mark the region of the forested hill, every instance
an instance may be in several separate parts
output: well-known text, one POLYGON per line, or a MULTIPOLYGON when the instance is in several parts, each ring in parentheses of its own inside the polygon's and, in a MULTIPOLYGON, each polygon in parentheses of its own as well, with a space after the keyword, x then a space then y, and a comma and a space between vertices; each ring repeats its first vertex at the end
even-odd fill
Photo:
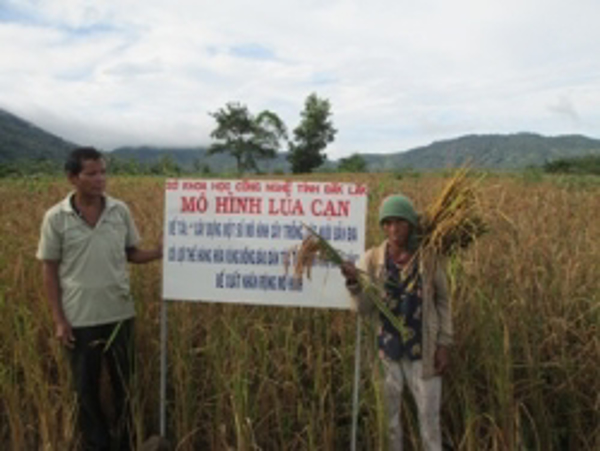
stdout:
POLYGON ((364 154, 363 158, 368 162, 370 170, 390 170, 396 168, 435 169, 457 167, 467 163, 475 167, 493 169, 518 169, 541 166, 550 161, 586 155, 600 155, 600 140, 578 135, 566 135, 554 137, 548 137, 531 133, 519 133, 507 135, 470 135, 448 140, 435 142, 427 146, 416 148, 408 151, 385 155, 377 154, 364 154))
POLYGON ((39 128, 33 124, 22 119, 4 110, 0 109, 0 163, 13 163, 22 160, 42 160, 42 159, 63 161, 68 151, 75 147, 75 145, 39 128))
MULTIPOLYGON (((412 169, 419 170, 457 167, 468 162, 475 167, 491 169, 519 169, 543 165, 554 160, 586 155, 600 155, 600 140, 578 135, 567 135, 551 137, 528 133, 505 135, 470 135, 438 142, 403 152, 383 154, 364 153, 360 155, 367 161, 369 171, 412 169)), ((68 150, 72 149, 75 145, 40 128, 0 108, 0 164, 12 164, 24 160, 33 161, 45 159, 62 163, 68 150)), ((183 168, 194 169, 210 168, 211 172, 235 171, 235 160, 227 155, 207 156, 206 149, 201 147, 179 148, 153 147, 122 147, 111 153, 117 158, 144 163, 151 163, 167 158, 183 168)), ((290 170, 285 153, 280 153, 275 160, 261 161, 259 165, 262 171, 290 170)), ((336 161, 328 161, 327 168, 336 168, 336 161)))

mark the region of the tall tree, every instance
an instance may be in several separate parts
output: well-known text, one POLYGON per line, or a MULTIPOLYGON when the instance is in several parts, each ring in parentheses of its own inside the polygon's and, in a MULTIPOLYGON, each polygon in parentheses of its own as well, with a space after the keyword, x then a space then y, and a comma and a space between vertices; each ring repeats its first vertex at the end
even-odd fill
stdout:
POLYGON ((324 151, 328 144, 332 142, 337 131, 333 126, 331 118, 331 108, 328 99, 320 99, 314 92, 306 98, 304 109, 301 114, 302 119, 297 128, 293 130, 294 138, 294 142, 290 144, 290 152, 288 156, 288 160, 291 164, 293 173, 307 173, 320 166, 325 162, 326 158, 324 151))
POLYGON ((255 117, 251 114, 246 106, 238 103, 229 102, 226 107, 220 109, 216 112, 209 114, 217 121, 217 126, 212 132, 210 137, 218 142, 212 144, 208 150, 209 155, 220 153, 228 153, 236 159, 237 170, 240 174, 249 170, 258 170, 257 160, 276 157, 282 139, 288 137, 285 125, 275 113, 265 110, 255 117))

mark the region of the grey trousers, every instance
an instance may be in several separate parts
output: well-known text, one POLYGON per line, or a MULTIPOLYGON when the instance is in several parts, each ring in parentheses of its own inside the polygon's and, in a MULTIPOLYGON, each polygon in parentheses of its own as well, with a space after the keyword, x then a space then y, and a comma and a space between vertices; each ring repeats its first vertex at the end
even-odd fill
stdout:
POLYGON ((412 361, 406 359, 396 362, 383 358, 384 378, 383 386, 387 413, 390 451, 402 451, 402 428, 400 422, 401 402, 404 385, 408 386, 417 407, 420 435, 424 451, 442 451, 442 445, 440 423, 440 414, 442 387, 441 377, 437 376, 427 379, 421 379, 422 365, 420 360, 412 361))

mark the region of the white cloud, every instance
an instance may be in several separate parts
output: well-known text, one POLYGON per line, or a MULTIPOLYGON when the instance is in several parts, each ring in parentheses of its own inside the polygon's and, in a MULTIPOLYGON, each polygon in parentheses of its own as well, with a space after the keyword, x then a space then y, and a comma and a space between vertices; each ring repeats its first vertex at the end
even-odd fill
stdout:
POLYGON ((456 0, 425 0, 418 2, 395 0, 289 0, 269 1, 125 0, 11 0, 0 4, 0 106, 70 140, 106 148, 134 144, 206 145, 213 124, 208 114, 232 100, 247 104, 253 112, 267 108, 279 113, 291 129, 297 124, 305 97, 313 91, 331 100, 338 136, 328 153, 332 159, 358 152, 392 152, 467 133, 507 133, 527 130, 549 134, 582 133, 595 136, 600 106, 600 31, 595 23, 600 7, 596 0, 456 0))

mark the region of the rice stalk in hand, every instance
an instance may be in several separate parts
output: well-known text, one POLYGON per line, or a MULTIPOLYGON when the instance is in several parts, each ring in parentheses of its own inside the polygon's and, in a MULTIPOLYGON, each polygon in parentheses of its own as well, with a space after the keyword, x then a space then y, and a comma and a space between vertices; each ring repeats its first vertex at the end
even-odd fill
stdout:
POLYGON ((317 259, 335 264, 337 266, 341 266, 345 261, 341 253, 330 245, 329 242, 322 237, 315 231, 303 223, 303 227, 308 231, 308 235, 303 241, 298 251, 296 264, 294 273, 296 277, 301 277, 303 272, 307 272, 307 277, 310 278, 310 270, 313 263, 317 259))
MULTIPOLYGON (((303 225, 308 234, 296 251, 296 260, 294 268, 294 277, 300 279, 305 275, 310 281, 311 275, 311 269, 317 259, 334 264, 339 267, 346 261, 341 253, 336 249, 326 240, 311 228, 304 224, 303 225)), ((402 319, 393 314, 385 302, 385 289, 381 285, 374 283, 366 272, 358 270, 359 282, 362 292, 390 322, 398 331, 405 340, 407 336, 407 331, 402 319)), ((290 256, 291 252, 289 252, 285 264, 287 273, 290 265, 290 256)))

